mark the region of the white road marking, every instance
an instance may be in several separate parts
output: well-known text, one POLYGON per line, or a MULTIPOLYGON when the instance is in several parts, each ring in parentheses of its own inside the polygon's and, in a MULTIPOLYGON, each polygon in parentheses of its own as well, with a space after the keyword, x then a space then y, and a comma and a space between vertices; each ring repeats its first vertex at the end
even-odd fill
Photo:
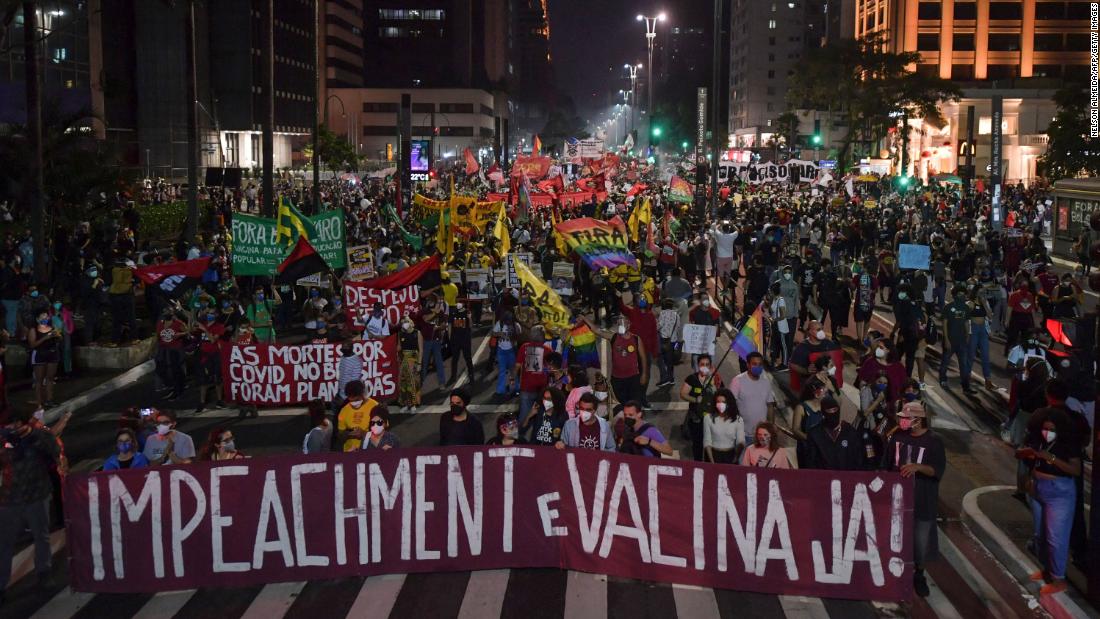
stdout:
POLYGON ((798 596, 789 596, 781 595, 776 597, 778 597, 780 604, 785 616, 789 619, 829 619, 829 615, 821 599, 798 596))
POLYGON ((677 616, 703 619, 720 617, 715 594, 713 589, 676 584, 672 586, 677 616))
POLYGON ((510 575, 510 569, 497 569, 495 570, 483 570, 471 572, 458 616, 459 619, 480 619, 484 617, 500 617, 510 575))
POLYGON ((195 594, 195 589, 177 591, 159 592, 149 599, 143 607, 131 619, 161 619, 167 617, 174 617, 195 594))
POLYGON ((96 593, 74 592, 71 588, 66 587, 32 615, 30 619, 68 619, 76 614, 95 597, 96 593))
POLYGON ((406 574, 389 574, 370 577, 365 580, 355 601, 346 616, 367 619, 388 619, 405 581, 406 574))
POLYGON ((268 584, 259 592, 245 612, 241 615, 241 619, 280 619, 285 615, 306 585, 305 581, 289 582, 268 584))
POLYGON ((569 571, 567 575, 564 616, 573 619, 605 619, 608 615, 607 592, 607 576, 573 571, 569 571))

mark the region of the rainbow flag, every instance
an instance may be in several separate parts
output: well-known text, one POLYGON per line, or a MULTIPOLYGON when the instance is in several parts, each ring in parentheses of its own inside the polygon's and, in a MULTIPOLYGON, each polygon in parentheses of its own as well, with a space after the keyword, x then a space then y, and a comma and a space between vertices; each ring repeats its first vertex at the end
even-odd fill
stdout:
POLYGON ((761 303, 749 317, 735 337, 731 345, 731 350, 735 352, 744 360, 751 352, 763 352, 763 316, 761 303))
POLYGON ((608 222, 587 217, 563 221, 555 225, 554 229, 565 241, 569 248, 577 253, 592 270, 604 268, 611 270, 624 265, 639 269, 639 264, 629 248, 629 240, 624 222, 617 216, 608 222))
POLYGON ((573 362, 587 368, 600 368, 600 362, 596 336, 587 325, 581 323, 570 330, 565 343, 563 365, 567 366, 573 362))
POLYGON ((669 193, 668 197, 670 201, 691 203, 692 199, 692 187, 690 183, 682 178, 677 176, 673 176, 670 181, 669 186, 669 193))

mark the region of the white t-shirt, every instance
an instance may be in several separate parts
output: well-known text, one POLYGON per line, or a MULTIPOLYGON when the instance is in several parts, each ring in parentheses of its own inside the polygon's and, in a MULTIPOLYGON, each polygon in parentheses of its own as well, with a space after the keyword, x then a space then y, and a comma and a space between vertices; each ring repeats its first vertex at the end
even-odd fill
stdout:
POLYGON ((746 429, 754 429, 759 422, 767 420, 768 405, 777 402, 770 381, 763 375, 757 379, 753 379, 748 372, 744 372, 734 377, 729 386, 736 399, 740 413, 744 419, 746 429))
POLYGON ((737 237, 737 232, 725 233, 718 230, 712 230, 712 234, 716 251, 716 257, 719 259, 727 259, 734 257, 734 244, 737 237))
POLYGON ((787 307, 784 296, 778 296, 773 301, 770 307, 770 311, 777 324, 778 331, 783 334, 789 333, 790 329, 788 320, 786 319, 787 307))

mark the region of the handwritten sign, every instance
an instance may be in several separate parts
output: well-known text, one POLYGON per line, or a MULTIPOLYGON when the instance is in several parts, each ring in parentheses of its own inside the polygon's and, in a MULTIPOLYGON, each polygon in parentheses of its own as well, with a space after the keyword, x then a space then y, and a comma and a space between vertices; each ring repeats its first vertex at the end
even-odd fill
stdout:
POLYGON ((688 324, 683 326, 682 337, 684 342, 683 347, 684 352, 691 354, 709 354, 713 355, 715 352, 715 340, 717 336, 717 326, 711 325, 688 324))
POLYGON ((899 244, 898 261, 900 269, 918 269, 925 270, 929 269, 931 253, 929 245, 903 244, 899 244))

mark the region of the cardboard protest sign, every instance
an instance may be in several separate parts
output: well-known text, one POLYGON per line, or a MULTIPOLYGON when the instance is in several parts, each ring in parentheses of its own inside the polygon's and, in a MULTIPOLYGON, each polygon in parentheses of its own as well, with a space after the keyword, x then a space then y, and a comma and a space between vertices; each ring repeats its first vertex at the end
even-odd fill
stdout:
POLYGON ((900 269, 910 269, 929 270, 931 253, 929 245, 903 244, 899 244, 898 257, 898 265, 900 269))
POLYGON ((711 325, 685 324, 682 331, 683 351, 690 354, 707 354, 714 355, 715 351, 715 340, 717 336, 717 326, 711 325))
POLYGON ((470 300, 484 300, 489 298, 490 284, 490 276, 489 269, 481 268, 469 269, 465 270, 466 284, 466 297, 470 300))
POLYGON ((561 296, 572 296, 574 293, 574 272, 573 264, 568 262, 556 262, 553 264, 551 288, 561 296))

